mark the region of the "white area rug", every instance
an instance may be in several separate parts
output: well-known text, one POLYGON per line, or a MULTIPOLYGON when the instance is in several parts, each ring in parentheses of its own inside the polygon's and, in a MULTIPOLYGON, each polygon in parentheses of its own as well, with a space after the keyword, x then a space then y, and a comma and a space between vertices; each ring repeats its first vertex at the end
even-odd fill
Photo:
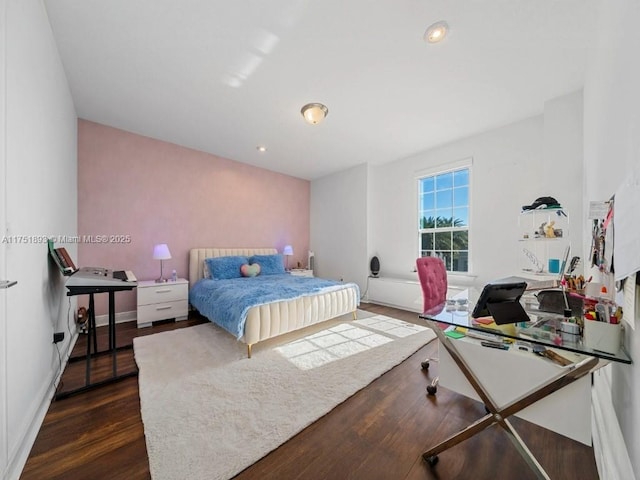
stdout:
POLYGON ((186 478, 191 479, 228 479, 254 463, 433 339, 436 335, 428 328, 383 316, 360 312, 354 322, 350 315, 303 331, 256 345, 251 360, 246 357, 246 346, 236 341, 231 335, 210 323, 134 339, 135 358, 140 370, 139 377, 141 408, 152 478, 156 480, 186 478))

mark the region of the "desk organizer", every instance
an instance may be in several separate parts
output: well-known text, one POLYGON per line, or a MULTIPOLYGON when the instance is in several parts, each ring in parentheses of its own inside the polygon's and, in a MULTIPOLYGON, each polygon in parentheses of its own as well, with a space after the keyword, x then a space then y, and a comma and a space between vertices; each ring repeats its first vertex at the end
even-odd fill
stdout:
POLYGON ((614 324, 592 320, 585 320, 583 336, 585 346, 592 349, 611 354, 617 354, 620 348, 622 339, 622 324, 614 324))

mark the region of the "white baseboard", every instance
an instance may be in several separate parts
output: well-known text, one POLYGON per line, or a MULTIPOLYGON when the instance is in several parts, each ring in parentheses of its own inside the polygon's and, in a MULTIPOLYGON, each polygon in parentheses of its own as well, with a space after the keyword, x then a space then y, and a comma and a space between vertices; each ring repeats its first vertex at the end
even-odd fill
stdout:
POLYGON ((594 373, 594 384, 592 390, 592 424, 594 453, 600 480, 617 480, 621 479, 636 480, 625 441, 623 437, 611 398, 611 391, 610 376, 608 371, 611 367, 610 365, 599 370, 594 373))
MULTIPOLYGON (((137 311, 128 311, 124 312, 116 313, 115 318, 117 323, 122 323, 129 322, 137 320, 137 311)), ((96 327, 108 325, 108 314, 103 314, 105 315, 100 315, 96 316, 96 327)))
POLYGON ((6 475, 6 480, 18 480, 20 477, 49 408, 64 371, 68 362, 68 359, 75 345, 78 338, 78 332, 75 332, 66 350, 61 352, 62 364, 58 372, 52 372, 48 384, 44 384, 39 395, 42 399, 38 405, 34 408, 31 417, 31 421, 22 438, 18 443, 14 451, 9 453, 6 475))

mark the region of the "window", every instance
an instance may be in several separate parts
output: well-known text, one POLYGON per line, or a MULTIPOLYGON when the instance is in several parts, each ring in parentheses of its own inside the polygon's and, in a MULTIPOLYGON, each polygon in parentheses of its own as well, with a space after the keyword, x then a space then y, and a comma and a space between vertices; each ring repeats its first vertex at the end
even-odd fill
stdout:
POLYGON ((466 167, 459 169, 440 173, 419 179, 419 234, 420 256, 437 256, 443 260, 449 272, 468 272, 469 260, 469 214, 470 208, 469 185, 470 169, 466 167))

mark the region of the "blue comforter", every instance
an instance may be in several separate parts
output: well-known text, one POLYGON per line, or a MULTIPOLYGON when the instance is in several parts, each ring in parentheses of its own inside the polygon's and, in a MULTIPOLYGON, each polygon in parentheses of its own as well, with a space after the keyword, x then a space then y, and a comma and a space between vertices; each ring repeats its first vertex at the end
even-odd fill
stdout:
POLYGON ((264 275, 221 280, 202 279, 195 283, 189 292, 189 301, 201 314, 228 331, 239 339, 243 336, 245 323, 248 311, 252 307, 280 301, 293 299, 341 289, 348 285, 356 287, 359 298, 359 292, 357 284, 348 284, 317 278, 294 276, 287 273, 277 275, 264 275))

